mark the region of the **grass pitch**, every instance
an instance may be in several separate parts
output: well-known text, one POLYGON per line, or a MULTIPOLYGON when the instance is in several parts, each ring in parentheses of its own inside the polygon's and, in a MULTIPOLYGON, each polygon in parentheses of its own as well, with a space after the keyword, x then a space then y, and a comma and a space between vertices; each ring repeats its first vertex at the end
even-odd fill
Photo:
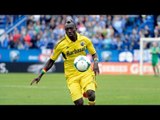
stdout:
MULTIPOLYGON (((0 74, 0 105, 73 105, 73 103, 69 94, 69 92, 67 88, 65 79, 64 74, 59 73, 59 74, 52 73, 48 73, 42 77, 41 81, 37 84, 38 85, 34 84, 30 87, 30 82, 31 82, 33 78, 37 77, 37 74, 27 73, 10 73, 6 74, 0 74)), ((96 104, 99 105, 160 105, 160 77, 155 77, 151 75, 146 76, 132 75, 98 75, 97 77, 97 81, 98 87, 96 93, 96 104)), ((87 100, 85 98, 85 104, 87 104, 87 100)))

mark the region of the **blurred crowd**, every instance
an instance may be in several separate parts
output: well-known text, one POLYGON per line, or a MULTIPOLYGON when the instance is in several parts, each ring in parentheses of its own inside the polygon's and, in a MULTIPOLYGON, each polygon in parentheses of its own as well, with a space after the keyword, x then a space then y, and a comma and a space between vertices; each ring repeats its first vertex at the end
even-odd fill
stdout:
MULTIPOLYGON (((139 42, 141 37, 160 37, 160 15, 153 16, 155 15, 71 15, 77 25, 77 29, 79 33, 83 34, 90 38, 94 45, 96 49, 111 50, 130 50, 139 49, 139 42)), ((4 37, 0 41, 0 48, 9 49, 47 49, 53 49, 53 48, 57 41, 63 37, 65 33, 64 26, 65 20, 68 15, 26 15, 27 18, 25 26, 21 26, 19 30, 16 26, 12 32, 2 34, 4 37)), ((12 16, 8 18, 7 26, 13 22, 12 16)), ((147 43, 144 47, 148 47, 147 43)))

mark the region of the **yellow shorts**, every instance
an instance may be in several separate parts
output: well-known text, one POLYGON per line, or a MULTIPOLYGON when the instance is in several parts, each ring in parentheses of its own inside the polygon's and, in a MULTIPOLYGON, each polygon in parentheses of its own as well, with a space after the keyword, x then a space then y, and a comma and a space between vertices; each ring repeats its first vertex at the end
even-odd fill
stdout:
POLYGON ((96 78, 95 80, 95 75, 89 72, 88 73, 79 75, 77 76, 67 78, 67 85, 69 89, 71 97, 73 101, 77 100, 83 97, 83 93, 87 91, 88 90, 93 90, 95 91, 97 87, 96 78))

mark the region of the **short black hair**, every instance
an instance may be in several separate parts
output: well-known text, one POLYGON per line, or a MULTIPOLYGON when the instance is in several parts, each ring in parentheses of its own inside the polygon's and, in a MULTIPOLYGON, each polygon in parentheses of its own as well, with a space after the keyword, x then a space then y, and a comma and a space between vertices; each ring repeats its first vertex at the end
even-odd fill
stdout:
POLYGON ((68 18, 66 21, 66 23, 70 23, 73 22, 74 23, 73 19, 72 18, 68 18))
POLYGON ((74 27, 72 26, 76 27, 76 25, 72 18, 68 18, 65 23, 65 28, 69 26, 71 26, 74 27))

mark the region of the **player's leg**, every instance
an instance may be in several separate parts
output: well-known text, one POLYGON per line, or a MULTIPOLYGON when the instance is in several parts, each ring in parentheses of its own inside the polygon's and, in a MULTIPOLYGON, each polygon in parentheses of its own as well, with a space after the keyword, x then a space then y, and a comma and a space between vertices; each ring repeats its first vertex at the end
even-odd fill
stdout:
POLYGON ((159 69, 158 62, 155 67, 156 71, 156 74, 159 75, 159 69))
POLYGON ((89 101, 88 102, 89 105, 95 105, 95 100, 96 96, 95 95, 95 91, 91 89, 88 89, 86 92, 87 96, 89 101))
POLYGON ((156 67, 155 65, 156 68, 156 72, 158 76, 159 74, 159 59, 157 59, 156 62, 156 67))
POLYGON ((70 93, 72 100, 73 101, 75 105, 83 105, 84 104, 83 97, 81 91, 81 87, 79 83, 78 77, 75 76, 75 77, 69 79, 68 77, 67 82, 67 83, 70 93))
POLYGON ((153 66, 154 75, 156 76, 156 68, 157 67, 153 66))
POLYGON ((70 84, 69 87, 70 93, 72 100, 73 101, 75 105, 83 105, 84 104, 83 97, 81 92, 81 88, 79 84, 80 83, 75 83, 77 82, 70 84))
POLYGON ((86 75, 82 78, 81 83, 81 85, 84 90, 83 96, 84 94, 86 98, 87 97, 89 101, 88 104, 91 105, 95 105, 95 100, 96 96, 95 93, 96 87, 97 85, 95 80, 95 76, 91 74, 87 74, 89 75, 86 75))
POLYGON ((74 104, 77 105, 83 105, 84 103, 84 102, 83 98, 81 98, 79 99, 74 101, 74 104))
POLYGON ((152 66, 155 77, 157 75, 156 72, 156 63, 154 62, 152 62, 152 66))

